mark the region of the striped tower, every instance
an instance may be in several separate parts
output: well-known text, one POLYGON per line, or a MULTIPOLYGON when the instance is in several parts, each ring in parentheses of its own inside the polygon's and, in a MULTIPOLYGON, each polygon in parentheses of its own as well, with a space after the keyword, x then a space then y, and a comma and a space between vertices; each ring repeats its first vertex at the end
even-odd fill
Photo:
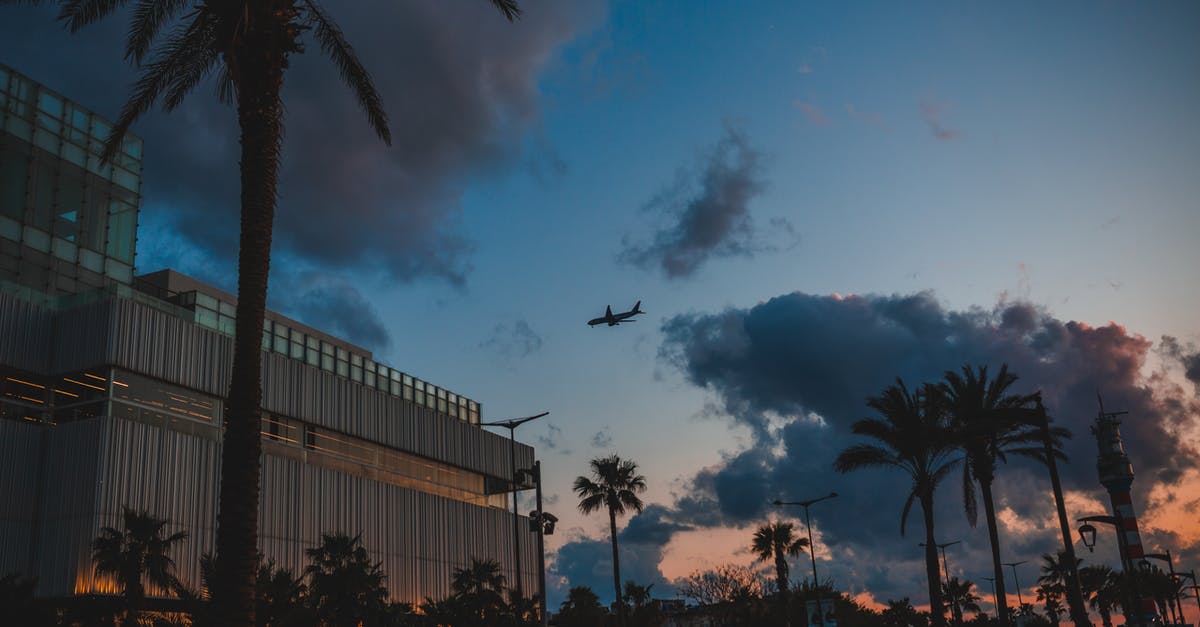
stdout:
MULTIPOLYGON (((1100 482, 1108 491, 1112 505, 1114 517, 1121 519, 1118 534, 1122 562, 1125 573, 1137 573, 1145 555, 1131 498, 1131 488, 1134 477, 1132 465, 1124 449, 1117 417, 1128 412, 1105 412, 1101 401, 1099 414, 1092 429, 1099 447, 1098 468, 1100 482)), ((1139 625, 1149 624, 1158 613, 1153 599, 1140 595, 1137 605, 1140 611, 1135 615, 1125 614, 1128 624, 1139 625)))

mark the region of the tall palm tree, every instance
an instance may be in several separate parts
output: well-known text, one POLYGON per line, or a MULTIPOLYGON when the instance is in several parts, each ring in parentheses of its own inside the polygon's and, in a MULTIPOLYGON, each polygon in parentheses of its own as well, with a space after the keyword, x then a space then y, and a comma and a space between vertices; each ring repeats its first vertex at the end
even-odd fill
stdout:
POLYGON ((1113 612, 1122 605, 1123 597, 1120 576, 1109 567, 1104 565, 1093 565, 1079 569, 1080 584, 1089 604, 1101 617, 1104 627, 1113 627, 1112 618, 1113 612))
POLYGON ((1040 431, 1034 426, 1013 418, 1013 412, 1003 411, 1024 407, 1033 401, 1036 396, 1011 394, 1007 390, 1019 378, 1008 371, 1007 363, 1003 365, 990 382, 986 365, 974 370, 970 365, 963 365, 961 375, 954 371, 946 371, 940 388, 945 398, 965 459, 963 466, 963 492, 965 513, 972 528, 977 524, 977 509, 974 484, 978 483, 984 504, 985 517, 991 549, 999 619, 1003 625, 1008 623, 1008 611, 996 515, 992 489, 998 462, 1006 461, 1007 453, 1017 453, 1032 456, 1036 453, 1035 443, 1040 442, 1040 431))
MULTIPOLYGON (((1046 553, 1042 554, 1041 574, 1038 579, 1038 583, 1052 585, 1064 591, 1070 575, 1069 559, 1064 551, 1060 550, 1055 554, 1046 553)), ((1076 569, 1082 563, 1083 559, 1075 558, 1075 565, 1076 569)))
POLYGON ((927 383, 919 392, 910 392, 899 377, 896 383, 885 388, 880 395, 867 399, 867 403, 880 417, 859 420, 852 425, 853 433, 875 439, 879 444, 861 444, 850 446, 839 454, 834 463, 834 468, 843 473, 872 467, 889 467, 901 469, 911 480, 911 488, 901 514, 900 531, 904 536, 907 517, 915 500, 920 503, 925 525, 925 557, 932 623, 937 627, 945 625, 939 567, 934 529, 933 500, 935 489, 953 470, 959 461, 952 456, 955 450, 953 434, 939 389, 927 383))
POLYGON ((786 608, 787 603, 786 598, 790 587, 789 580, 789 566, 786 558, 790 556, 795 557, 801 555, 809 544, 807 538, 793 534, 794 524, 777 521, 758 527, 754 535, 751 549, 758 561, 774 560, 776 575, 776 587, 780 605, 786 608))
MULTIPOLYGON (((375 134, 390 145, 391 136, 382 101, 370 77, 337 25, 316 0, 0 0, 0 4, 59 4, 61 21, 73 32, 105 18, 121 7, 134 4, 124 53, 142 72, 105 145, 106 159, 117 153, 130 126, 161 99, 168 112, 180 104, 216 68, 221 98, 236 105, 240 133, 241 210, 234 354, 224 424, 213 602, 218 624, 248 626, 254 624, 260 462, 261 346, 267 290, 278 166, 283 136, 282 87, 290 56, 303 52, 303 34, 310 32, 323 52, 333 60, 346 84, 354 91, 375 134)), ((517 0, 489 0, 510 21, 521 15, 517 0)))
POLYGON ((468 622, 481 625, 493 623, 504 606, 503 592, 507 578, 502 574, 499 562, 493 559, 481 560, 473 558, 470 565, 465 568, 455 569, 452 576, 451 586, 455 596, 461 602, 464 613, 468 614, 468 622))
POLYGON ((610 520, 610 536, 612 545, 614 589, 620 625, 625 626, 625 613, 621 595, 616 517, 631 509, 640 513, 645 505, 637 495, 647 489, 645 477, 639 474, 636 463, 614 454, 590 460, 591 477, 579 476, 574 480, 573 489, 580 500, 577 508, 586 515, 607 507, 610 520))
POLYGON ((104 527, 92 544, 92 556, 96 575, 114 577, 126 600, 128 624, 134 624, 146 598, 146 582, 159 594, 174 592, 179 588, 179 582, 174 574, 175 564, 170 555, 172 549, 189 535, 183 531, 164 536, 168 521, 156 518, 145 511, 138 511, 126 506, 123 510, 123 528, 104 527))
POLYGON ((362 623, 373 624, 385 610, 387 592, 384 586, 386 578, 378 562, 373 563, 361 541, 361 537, 340 533, 322 534, 322 544, 305 550, 310 565, 304 571, 309 578, 308 601, 324 625, 331 627, 355 627, 362 623))

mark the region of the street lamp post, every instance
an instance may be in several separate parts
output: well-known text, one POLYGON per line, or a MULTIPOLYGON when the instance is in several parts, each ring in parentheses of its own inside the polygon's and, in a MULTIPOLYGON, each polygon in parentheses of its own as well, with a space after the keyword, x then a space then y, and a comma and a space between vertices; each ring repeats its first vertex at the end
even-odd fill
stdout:
MULTIPOLYGON (((1145 553, 1144 557, 1167 562, 1169 569, 1169 575, 1173 583, 1177 582, 1176 577, 1176 573, 1173 566, 1173 559, 1169 550, 1165 550, 1165 553, 1145 553)), ((1173 616, 1173 620, 1178 623, 1182 623, 1183 619, 1182 607, 1179 597, 1178 590, 1174 590, 1172 602, 1170 605, 1170 610, 1173 616)))
MULTIPOLYGON (((1192 580, 1192 585, 1190 586, 1181 587, 1181 590, 1192 589, 1195 595, 1198 610, 1200 610, 1200 585, 1197 585, 1197 581, 1195 571, 1193 570, 1186 573, 1184 572, 1175 573, 1180 580, 1187 578, 1192 580)), ((1182 604, 1181 606, 1181 613, 1182 611, 1182 604)))
POLYGON ((515 432, 516 428, 526 423, 548 415, 549 411, 540 414, 526 417, 484 423, 480 426, 490 426, 507 428, 510 432, 510 479, 513 503, 513 533, 515 589, 518 596, 523 596, 523 587, 520 567, 519 526, 519 515, 517 502, 518 482, 515 458, 515 432))
POLYGON ((1012 570, 1014 577, 1014 583, 1018 600, 1018 611, 1024 605, 1023 602, 1020 590, 1016 566, 1026 563, 1026 560, 1010 563, 1003 563, 1004 566, 1009 566, 1012 570))
POLYGON ((1090 551, 1094 551, 1096 540, 1096 528, 1089 523, 1095 522, 1107 524, 1113 526, 1118 540, 1118 547, 1123 571, 1134 589, 1125 591, 1126 597, 1123 608, 1127 624, 1132 625, 1145 623, 1138 612, 1140 595, 1137 590, 1137 573, 1128 553, 1122 518, 1114 516, 1097 515, 1078 518, 1077 521, 1084 523, 1078 529, 1081 539, 1090 551))
POLYGON ((543 504, 542 479, 540 461, 535 461, 532 469, 520 469, 519 473, 530 475, 535 483, 536 505, 536 510, 530 512, 529 521, 531 530, 537 534, 539 603, 539 624, 546 627, 548 623, 548 612, 546 592, 544 539, 544 535, 553 535, 558 518, 543 510, 543 504))
MULTIPOLYGON (((951 576, 945 551, 946 547, 961 544, 960 539, 952 542, 935 545, 941 552, 946 578, 945 586, 947 590, 949 585, 951 576)), ((956 622, 961 622, 961 613, 958 606, 957 599, 951 597, 951 604, 952 616, 956 622)), ((918 546, 925 547, 926 543, 918 543, 918 546)))
POLYGON ((825 614, 822 606, 820 589, 816 566, 815 553, 815 548, 809 511, 809 507, 818 502, 839 496, 836 492, 832 492, 825 496, 804 501, 784 501, 777 499, 773 502, 776 506, 795 505, 803 507, 805 514, 805 522, 809 538, 809 551, 811 559, 813 578, 813 590, 816 597, 819 624, 825 624, 825 614))
POLYGON ((989 581, 993 595, 993 605, 994 611, 998 611, 998 606, 996 589, 995 584, 995 578, 991 577, 983 577, 983 579, 989 581))

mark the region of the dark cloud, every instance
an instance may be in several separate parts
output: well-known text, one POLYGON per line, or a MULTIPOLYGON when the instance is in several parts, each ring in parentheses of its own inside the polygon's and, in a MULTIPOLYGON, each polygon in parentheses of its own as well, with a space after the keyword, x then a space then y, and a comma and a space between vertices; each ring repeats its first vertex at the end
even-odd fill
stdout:
POLYGON ((682 173, 675 183, 649 202, 646 209, 665 216, 670 223, 658 230, 648 242, 635 241, 627 236, 619 259, 645 269, 659 267, 668 279, 689 278, 710 258, 738 256, 748 257, 774 247, 764 242, 756 231, 750 213, 750 202, 765 190, 761 154, 751 146, 743 133, 727 122, 724 137, 703 155, 696 171, 682 173))
MULTIPOLYGON (((353 95, 342 85, 336 68, 312 43, 305 54, 293 57, 284 88, 287 115, 274 248, 326 270, 372 272, 402 281, 430 275, 461 285, 469 269, 466 256, 472 246, 458 234, 456 225, 465 176, 520 162, 521 139, 539 118, 537 79, 557 48, 593 24, 604 10, 598 3, 525 1, 523 19, 510 25, 486 2, 436 3, 367 1, 341 4, 332 12, 379 86, 392 123, 394 146, 390 149, 374 137, 353 95)), ((212 252, 228 273, 233 268, 237 245, 238 137, 234 110, 217 103, 210 85, 202 85, 188 103, 172 114, 150 113, 134 130, 145 139, 144 211, 165 213, 169 226, 200 249, 212 252)), ((135 73, 121 60, 125 18, 121 15, 69 37, 54 18, 54 8, 7 7, 0 27, 0 59, 111 118, 119 111, 135 73)))
POLYGON ((545 433, 537 436, 537 441, 543 448, 556 451, 563 455, 570 455, 573 450, 563 447, 563 434, 561 428, 552 423, 547 423, 545 429, 545 433))
POLYGON ((951 141, 961 137, 960 131, 946 127, 942 121, 942 116, 948 108, 946 104, 923 99, 919 101, 919 107, 922 117, 928 126, 931 133, 935 138, 941 141, 951 141))
POLYGON ((1169 359, 1177 362, 1182 366, 1184 377, 1195 386, 1196 392, 1200 396, 1200 350, 1194 345, 1180 343, 1176 338, 1169 336, 1162 336, 1160 343, 1160 351, 1169 359))
POLYGON ((512 359, 528 357, 541 349, 543 340, 523 318, 510 322, 501 322, 496 324, 489 338, 479 343, 479 347, 488 350, 505 359, 512 359))
MULTIPOLYGON (((899 376, 911 384, 940 378, 943 372, 966 363, 990 365, 993 370, 1006 362, 1020 377, 1016 390, 1041 390, 1055 421, 1076 434, 1065 448, 1072 462, 1060 468, 1067 488, 1105 501, 1094 467, 1096 445, 1088 429, 1097 412, 1096 392, 1103 392, 1106 408, 1130 411, 1122 426, 1125 444, 1138 475, 1134 488, 1139 511, 1145 511, 1153 487, 1178 488, 1184 472, 1196 468, 1200 453, 1179 435, 1181 427, 1194 424, 1200 411, 1194 399, 1142 371, 1153 343, 1115 324, 1099 327, 1057 319, 1045 310, 1027 303, 1002 302, 992 309, 948 310, 931 293, 885 296, 820 296, 794 292, 749 308, 673 317, 665 322, 661 357, 678 368, 691 383, 712 391, 728 416, 754 433, 752 444, 697 474, 672 511, 675 522, 705 526, 754 524, 771 516, 801 513, 772 507, 771 499, 807 499, 836 489, 842 496, 813 508, 814 522, 833 554, 854 557, 829 563, 825 569, 840 583, 871 581, 876 597, 915 595, 910 574, 920 574, 916 544, 924 533, 919 510, 910 514, 908 540, 898 541, 899 516, 908 488, 904 477, 881 470, 838 475, 830 467, 835 454, 861 439, 849 432, 850 424, 869 413, 863 402, 899 376), (869 565, 890 563, 883 571, 869 565)), ((1044 470, 1015 460, 1002 470, 996 489, 999 510, 1021 529, 1002 530, 1006 555, 1029 560, 1055 548, 1058 539, 1044 470)), ((935 514, 938 537, 964 540, 958 559, 973 570, 964 574, 979 580, 989 563, 986 532, 966 526, 956 476, 938 495, 935 514)))
MULTIPOLYGON (((667 544, 675 533, 692 527, 674 521, 670 510, 663 505, 651 504, 630 519, 627 525, 617 535, 620 558, 622 583, 631 580, 643 585, 654 585, 654 597, 672 596, 674 587, 664 577, 659 567, 667 544)), ((552 606, 557 606, 565 597, 569 587, 584 585, 590 586, 606 605, 613 601, 612 578, 612 549, 609 540, 581 537, 565 543, 557 552, 548 570, 549 600, 552 606)))
POLYGON ((307 271, 294 274, 283 271, 275 275, 276 288, 272 290, 272 307, 309 325, 353 343, 375 351, 383 350, 390 345, 391 338, 376 309, 355 286, 342 277, 319 271, 307 271))

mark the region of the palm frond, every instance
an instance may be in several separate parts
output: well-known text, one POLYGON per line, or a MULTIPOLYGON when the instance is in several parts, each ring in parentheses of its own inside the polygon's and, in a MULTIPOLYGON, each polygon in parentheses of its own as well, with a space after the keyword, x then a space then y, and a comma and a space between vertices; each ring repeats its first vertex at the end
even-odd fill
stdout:
POLYGON ((193 0, 139 0, 133 10, 127 39, 125 56, 126 60, 131 60, 139 66, 164 25, 179 14, 193 0))
POLYGON ((877 445, 863 444, 858 444, 849 447, 842 451, 834 461, 834 470, 844 473, 864 468, 884 466, 901 466, 895 454, 877 445))
POLYGON ((369 122, 376 133, 387 145, 391 146, 391 134, 386 113, 380 96, 369 74, 363 66, 350 44, 346 40, 340 28, 314 0, 304 0, 307 11, 308 21, 321 48, 337 65, 343 81, 353 90, 366 114, 369 122))
POLYGON ((900 532, 901 536, 904 536, 906 531, 906 521, 917 495, 914 489, 909 495, 902 510, 900 522, 900 532))
POLYGON ((69 30, 73 33, 88 25, 96 22, 111 14, 116 9, 125 4, 129 0, 66 0, 62 4, 58 19, 64 22, 69 30))
POLYGON ((964 510, 970 527, 974 528, 977 524, 978 520, 978 511, 975 487, 975 480, 971 472, 971 463, 964 466, 962 487, 963 491, 964 510))
POLYGON ((522 12, 517 1, 518 0, 491 0, 492 4, 511 22, 520 17, 522 12))
POLYGON ((133 92, 123 108, 105 143, 103 161, 109 161, 116 152, 132 124, 154 105, 158 98, 166 92, 166 96, 181 100, 184 88, 203 77, 203 58, 198 60, 194 56, 205 57, 204 44, 212 42, 215 35, 206 14, 198 12, 190 22, 175 29, 153 61, 147 64, 135 84, 133 92))

